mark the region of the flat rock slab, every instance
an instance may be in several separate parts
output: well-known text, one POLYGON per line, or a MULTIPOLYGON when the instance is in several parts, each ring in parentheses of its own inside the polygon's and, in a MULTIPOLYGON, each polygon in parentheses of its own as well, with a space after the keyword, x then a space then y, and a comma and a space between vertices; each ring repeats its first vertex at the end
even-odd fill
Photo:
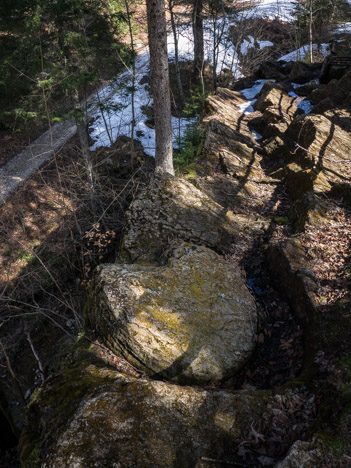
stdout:
POLYGON ((148 375, 169 379, 179 383, 196 384, 221 381, 236 373, 243 366, 254 350, 255 344, 253 338, 256 331, 257 315, 254 301, 242 279, 238 268, 231 265, 216 253, 206 247, 183 244, 173 251, 166 265, 162 266, 128 265, 102 265, 97 268, 91 294, 88 315, 91 327, 95 329, 108 346, 137 367, 142 368, 148 375))
POLYGON ((64 370, 47 381, 31 403, 28 415, 31 424, 21 441, 22 467, 29 468, 40 466, 44 468, 131 467, 164 468, 169 467, 192 468, 205 457, 227 461, 238 460, 232 450, 234 440, 241 437, 261 418, 269 399, 270 391, 242 391, 232 392, 183 387, 163 382, 131 378, 114 370, 82 361, 78 365, 64 370))

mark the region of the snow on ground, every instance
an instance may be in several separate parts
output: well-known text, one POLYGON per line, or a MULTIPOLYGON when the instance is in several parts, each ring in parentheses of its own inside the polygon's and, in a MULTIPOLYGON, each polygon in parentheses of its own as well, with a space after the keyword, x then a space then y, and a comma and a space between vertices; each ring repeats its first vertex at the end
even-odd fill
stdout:
POLYGON ((288 93, 290 97, 295 97, 299 98, 297 102, 298 104, 298 108, 302 110, 306 114, 310 113, 312 108, 312 105, 310 101, 306 99, 304 99, 298 96, 295 92, 292 91, 288 93))
MULTIPOLYGON (((111 87, 115 86, 115 93, 104 105, 104 110, 94 113, 90 136, 95 142, 91 147, 91 151, 103 146, 110 146, 120 134, 130 136, 132 116, 132 99, 130 89, 132 85, 132 70, 127 70, 119 76, 115 83, 102 91, 106 96, 111 94, 111 87)), ((152 98, 150 97, 148 84, 140 84, 140 80, 149 74, 149 52, 144 52, 136 59, 135 68, 136 73, 134 98, 135 108, 135 138, 141 142, 147 154, 153 156, 155 151, 155 131, 146 125, 147 118, 141 109, 152 105, 152 98)), ((209 20, 204 22, 204 38, 206 59, 213 63, 212 34, 213 27, 217 27, 217 33, 223 35, 216 54, 217 68, 217 74, 228 68, 236 79, 242 76, 239 65, 239 59, 233 44, 229 39, 228 29, 232 23, 231 18, 229 16, 217 21, 215 26, 209 20)), ((185 24, 179 31, 178 51, 180 60, 193 60, 193 39, 191 26, 185 24)), ((193 124, 197 119, 189 119, 172 117, 173 137, 173 145, 177 149, 179 140, 184 134, 188 126, 193 124)), ((171 33, 168 37, 168 46, 169 60, 171 61, 175 59, 174 39, 171 33)), ((100 96, 100 100, 104 101, 104 96, 100 96)))
MULTIPOLYGON (((103 111, 97 111, 93 118, 96 118, 91 127, 92 131, 90 135, 95 141, 90 150, 95 150, 99 147, 104 146, 109 146, 116 140, 119 135, 125 135, 130 136, 131 132, 132 112, 132 104, 130 88, 132 84, 132 70, 128 70, 120 75, 115 85, 115 92, 111 98, 105 103, 103 111)), ((135 87, 134 100, 135 114, 134 119, 135 123, 134 132, 135 138, 141 142, 147 154, 153 156, 155 149, 155 130, 146 125, 147 118, 142 109, 152 104, 147 83, 139 84, 143 77, 148 75, 149 71, 149 55, 145 53, 136 59, 135 66, 135 87)), ((180 119, 172 117, 173 138, 174 146, 178 148, 178 138, 184 134, 186 127, 195 121, 195 119, 180 119)))
POLYGON ((264 47, 273 46, 275 45, 270 41, 263 41, 255 40, 254 36, 248 35, 248 39, 244 39, 240 46, 240 51, 243 56, 246 56, 250 48, 256 48, 256 43, 261 51, 264 47))
MULTIPOLYGON (((348 23, 345 23, 338 25, 336 29, 332 31, 334 35, 335 34, 351 34, 351 22, 346 22, 348 23)), ((351 4, 351 0, 349 0, 350 6, 351 4)))
MULTIPOLYGON (((292 0, 261 0, 254 2, 250 0, 242 0, 241 12, 235 16, 229 15, 215 21, 209 20, 204 21, 204 38, 206 59, 213 63, 213 36, 212 32, 215 28, 218 36, 222 37, 216 53, 216 68, 218 74, 224 70, 229 70, 235 79, 242 76, 239 59, 235 46, 229 39, 229 28, 239 21, 247 18, 262 17, 273 19, 278 17, 284 21, 293 21, 292 13, 296 2, 292 0)), ((102 108, 93 113, 93 122, 90 128, 90 135, 95 142, 90 149, 95 150, 102 146, 109 146, 121 135, 131 135, 132 108, 131 98, 132 76, 132 71, 128 70, 118 76, 114 82, 99 93, 99 100, 104 103, 102 108)), ((136 77, 134 98, 135 102, 134 131, 135 138, 141 142, 147 154, 153 156, 155 151, 155 131, 146 125, 147 118, 141 109, 152 105, 148 84, 140 84, 141 79, 149 74, 149 56, 147 51, 140 52, 135 64, 136 77)), ((179 40, 178 44, 180 60, 193 60, 193 38, 191 25, 183 25, 179 31, 179 40)), ((178 147, 178 140, 183 136, 187 127, 194 123, 197 119, 180 119, 172 117, 174 147, 178 147)), ((244 56, 250 47, 255 47, 255 42, 252 36, 247 36, 239 48, 244 56)), ((174 60, 175 53, 173 36, 171 33, 168 37, 168 49, 170 61, 174 60)), ((259 49, 274 45, 269 41, 257 41, 259 49)), ((252 99, 242 111, 248 112, 252 103, 252 99)), ((256 86, 260 86, 258 81, 256 86)))
POLYGON ((273 19, 278 18, 282 21, 287 22, 291 22, 295 21, 294 14, 295 5, 299 2, 291 0, 260 0, 257 2, 250 0, 241 0, 241 5, 248 5, 249 9, 240 14, 242 17, 249 18, 257 17, 273 19))
MULTIPOLYGON (((285 62, 293 61, 302 60, 308 56, 310 48, 308 44, 306 44, 298 49, 291 52, 279 58, 278 61, 287 61, 285 62)), ((313 44, 313 51, 316 52, 318 51, 322 56, 326 57, 329 53, 329 44, 325 43, 324 43, 319 46, 317 44, 313 44)))
POLYGON ((276 80, 262 79, 261 80, 257 80, 252 87, 244 89, 240 91, 241 93, 247 100, 246 102, 241 104, 238 106, 242 112, 244 114, 248 114, 254 112, 253 104, 255 103, 257 99, 255 99, 262 89, 262 88, 266 82, 271 81, 269 82, 273 82, 276 80))

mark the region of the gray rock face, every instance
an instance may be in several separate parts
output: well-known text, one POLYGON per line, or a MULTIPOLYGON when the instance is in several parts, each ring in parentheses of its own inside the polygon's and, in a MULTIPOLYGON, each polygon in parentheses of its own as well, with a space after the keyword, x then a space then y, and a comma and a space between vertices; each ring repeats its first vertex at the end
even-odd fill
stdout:
POLYGON ((294 443, 285 459, 276 465, 276 468, 315 468, 318 466, 323 466, 322 464, 324 460, 321 451, 317 448, 313 448, 309 442, 304 442, 299 440, 294 443))
POLYGON ((284 86, 275 83, 267 82, 262 89, 260 95, 254 105, 255 109, 263 113, 262 117, 258 120, 262 122, 258 125, 262 128, 263 138, 265 139, 285 132, 289 124, 294 118, 294 117, 303 112, 298 107, 298 98, 289 96, 289 95, 284 86))
POLYGON ((150 375, 159 376, 181 383, 195 383, 218 382, 232 375, 240 369, 253 352, 257 318, 255 304, 238 271, 214 252, 205 247, 183 244, 175 249, 165 266, 121 265, 103 265, 98 267, 92 292, 88 315, 91 323, 108 346, 137 367, 141 368, 150 375))
POLYGON ((286 179, 288 190, 293 197, 301 196, 301 188, 303 192, 312 191, 318 194, 332 190, 339 185, 351 181, 351 140, 349 132, 344 131, 330 120, 324 116, 310 114, 312 115, 300 116, 295 119, 286 131, 286 136, 292 143, 289 145, 294 149, 292 153, 297 163, 288 164, 286 168, 286 179))
POLYGON ((310 191, 319 194, 337 190, 340 185, 350 184, 351 176, 351 142, 350 133, 344 130, 326 116, 310 114, 296 117, 288 127, 283 137, 270 140, 265 148, 272 158, 280 159, 286 163, 281 171, 286 183, 289 193, 294 199, 301 198, 305 193, 310 191))
POLYGON ((123 245, 124 255, 135 261, 141 257, 155 260, 159 257, 162 250, 168 246, 170 239, 179 239, 205 245, 221 251, 229 248, 239 234, 246 221, 241 218, 236 218, 234 214, 226 210, 186 180, 166 174, 155 176, 143 193, 133 202, 127 215, 127 227, 123 245))
POLYGON ((102 468, 118 467, 123 468, 164 468, 168 467, 191 468, 204 456, 227 461, 234 459, 233 440, 242 436, 261 416, 269 399, 270 391, 252 392, 247 391, 231 392, 184 387, 163 382, 132 378, 110 369, 102 368, 88 360, 79 363, 48 380, 31 405, 31 415, 40 414, 40 418, 33 418, 31 429, 22 439, 22 467, 27 468, 38 466, 45 468, 89 467, 102 468), (37 453, 41 454, 40 465, 35 464, 37 453))
POLYGON ((310 328, 317 318, 317 313, 316 306, 313 295, 317 288, 315 279, 312 274, 308 269, 308 265, 304 248, 297 239, 290 239, 280 242, 272 242, 268 250, 267 260, 272 273, 278 277, 280 286, 284 291, 299 322, 304 324, 305 329, 310 328))

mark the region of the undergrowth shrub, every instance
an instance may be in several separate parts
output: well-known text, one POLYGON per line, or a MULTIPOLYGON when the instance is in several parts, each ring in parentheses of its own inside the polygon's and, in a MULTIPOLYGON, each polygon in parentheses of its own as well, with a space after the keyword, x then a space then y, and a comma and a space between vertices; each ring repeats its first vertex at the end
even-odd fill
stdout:
POLYGON ((198 122, 197 121, 192 124, 188 126, 184 134, 180 139, 178 143, 178 150, 174 152, 174 164, 175 170, 177 175, 184 174, 190 175, 194 173, 195 169, 195 160, 197 156, 198 148, 202 140, 203 132, 198 126, 198 122))

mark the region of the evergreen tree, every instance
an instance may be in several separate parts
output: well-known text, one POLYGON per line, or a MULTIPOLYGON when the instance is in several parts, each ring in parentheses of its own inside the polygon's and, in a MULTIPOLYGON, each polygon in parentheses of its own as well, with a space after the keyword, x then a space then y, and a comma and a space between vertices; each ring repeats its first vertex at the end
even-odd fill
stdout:
POLYGON ((156 139, 156 146, 155 159, 157 172, 166 172, 174 175, 172 148, 171 104, 170 99, 169 71, 168 67, 167 36, 164 0, 147 0, 148 31, 150 55, 150 64, 152 91, 154 100, 154 108, 156 139))

